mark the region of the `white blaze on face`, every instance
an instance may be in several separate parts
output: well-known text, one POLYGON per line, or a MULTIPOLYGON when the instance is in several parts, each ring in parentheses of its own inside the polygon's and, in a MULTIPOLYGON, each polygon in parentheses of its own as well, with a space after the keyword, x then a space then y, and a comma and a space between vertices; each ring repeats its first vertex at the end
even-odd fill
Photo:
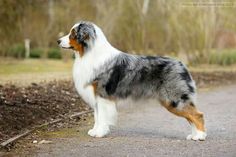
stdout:
POLYGON ((78 26, 80 24, 76 24, 71 28, 70 33, 65 36, 64 36, 59 39, 60 41, 60 42, 59 46, 63 48, 70 48, 71 47, 69 37, 72 29, 78 26))
POLYGON ((65 36, 64 36, 59 39, 61 41, 59 45, 60 47, 65 48, 70 48, 71 47, 69 43, 69 34, 65 36))

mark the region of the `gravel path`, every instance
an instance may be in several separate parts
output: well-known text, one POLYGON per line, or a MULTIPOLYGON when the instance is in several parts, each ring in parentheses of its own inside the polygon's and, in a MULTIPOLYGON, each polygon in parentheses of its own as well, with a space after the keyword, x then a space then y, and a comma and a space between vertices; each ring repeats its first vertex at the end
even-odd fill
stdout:
POLYGON ((54 142, 51 144, 47 144, 37 145, 33 153, 31 151, 30 156, 44 157, 45 156, 70 156, 99 157, 103 156, 116 157, 123 157, 167 156, 183 157, 192 156, 214 156, 218 157, 222 156, 227 157, 232 156, 236 157, 236 85, 233 86, 220 88, 206 92, 201 92, 198 96, 198 108, 205 113, 207 131, 208 135, 207 140, 203 142, 188 141, 184 139, 190 132, 190 127, 186 121, 171 114, 158 105, 153 104, 141 105, 135 108, 134 105, 120 106, 119 107, 120 112, 118 125, 112 129, 112 133, 106 138, 89 138, 84 131, 77 132, 82 136, 62 137, 51 137, 47 139, 54 142))

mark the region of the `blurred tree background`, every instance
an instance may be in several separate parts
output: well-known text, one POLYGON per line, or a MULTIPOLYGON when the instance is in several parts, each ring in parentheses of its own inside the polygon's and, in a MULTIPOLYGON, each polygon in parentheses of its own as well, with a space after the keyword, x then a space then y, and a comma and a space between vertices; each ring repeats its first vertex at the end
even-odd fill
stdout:
POLYGON ((220 64, 224 65, 236 63, 236 20, 235 16, 236 10, 236 4, 233 0, 229 1, 211 0, 182 0, 178 1, 170 0, 20 0, 0 0, 0 40, 0 56, 7 57, 24 58, 25 54, 25 48, 24 43, 25 39, 30 39, 30 57, 35 58, 62 58, 60 51, 55 41, 62 35, 67 33, 73 24, 81 20, 86 20, 94 22, 102 28, 109 41, 120 50, 138 54, 155 55, 170 55, 184 59, 189 63, 205 63, 220 64))

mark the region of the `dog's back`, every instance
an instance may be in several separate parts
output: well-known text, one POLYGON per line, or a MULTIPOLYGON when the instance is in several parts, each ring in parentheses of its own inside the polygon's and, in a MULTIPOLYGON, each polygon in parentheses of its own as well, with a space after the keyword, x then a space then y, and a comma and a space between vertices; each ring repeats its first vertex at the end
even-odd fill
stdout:
POLYGON ((114 59, 109 61, 102 66, 104 70, 97 74, 96 80, 97 84, 96 92, 100 95, 107 98, 111 97, 124 99, 125 98, 130 97, 136 100, 146 98, 157 98, 163 101, 170 101, 175 107, 180 102, 186 101, 194 97, 195 93, 195 86, 191 76, 184 65, 180 62, 171 58, 163 57, 139 56, 131 55, 122 53, 114 59))

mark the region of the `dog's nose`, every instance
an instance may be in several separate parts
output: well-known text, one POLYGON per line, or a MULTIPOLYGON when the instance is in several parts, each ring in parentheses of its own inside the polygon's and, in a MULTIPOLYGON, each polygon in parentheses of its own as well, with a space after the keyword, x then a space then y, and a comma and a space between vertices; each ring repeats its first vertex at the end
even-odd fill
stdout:
POLYGON ((58 46, 61 42, 61 40, 60 39, 58 41, 57 39, 58 46))

